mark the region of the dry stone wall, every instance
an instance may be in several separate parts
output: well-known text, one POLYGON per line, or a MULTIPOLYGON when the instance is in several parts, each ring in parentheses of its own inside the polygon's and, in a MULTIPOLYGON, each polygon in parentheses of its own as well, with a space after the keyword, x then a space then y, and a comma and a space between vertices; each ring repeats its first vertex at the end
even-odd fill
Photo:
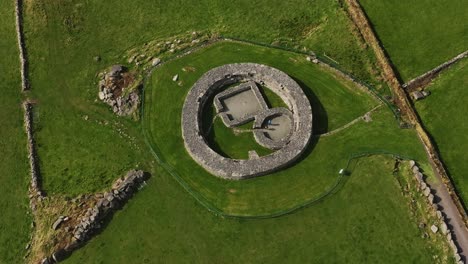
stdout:
POLYGON ((59 262, 65 259, 75 250, 82 246, 104 227, 109 216, 124 205, 135 193, 142 185, 149 175, 140 170, 129 170, 125 176, 118 179, 114 182, 111 189, 107 192, 94 195, 97 198, 93 204, 76 217, 68 218, 70 217, 61 216, 56 220, 52 226, 53 229, 59 231, 63 229, 72 237, 60 244, 61 246, 54 251, 50 256, 42 259, 41 264, 50 264, 59 262), (73 225, 62 224, 73 221, 73 225))
POLYGON ((32 104, 28 101, 23 103, 24 117, 24 125, 27 136, 27 140, 28 156, 30 167, 30 175, 31 179, 30 188, 30 197, 31 207, 34 212, 35 208, 35 202, 37 200, 32 198, 38 198, 43 197, 43 193, 40 186, 39 171, 36 151, 35 142, 33 134, 33 111, 32 113, 33 108, 32 104))
POLYGON ((212 174, 225 179, 237 180, 264 175, 275 171, 292 163, 303 153, 309 142, 312 132, 312 109, 308 99, 298 84, 286 74, 276 69, 263 65, 251 63, 239 63, 221 66, 213 69, 206 73, 196 82, 187 95, 182 112, 182 133, 186 149, 193 159, 212 174), (283 148, 271 154, 258 158, 246 160, 233 159, 224 157, 210 148, 206 140, 202 128, 203 108, 210 97, 223 86, 245 81, 252 81, 266 86, 282 98, 291 111, 294 123, 292 128, 293 133, 288 142, 283 148))
POLYGON ((29 89, 29 83, 27 77, 27 66, 26 49, 24 40, 23 27, 23 20, 22 16, 23 2, 22 0, 15 0, 15 10, 16 28, 17 40, 19 52, 20 67, 22 92, 29 89))
POLYGON ((428 203, 432 206, 438 219, 441 223, 436 223, 431 226, 431 231, 435 233, 440 231, 444 235, 445 235, 454 255, 454 257, 458 264, 464 264, 460 255, 460 251, 454 238, 453 232, 450 228, 448 221, 444 215, 444 208, 439 206, 434 195, 434 191, 431 187, 426 181, 424 176, 419 167, 415 162, 411 160, 410 163, 410 167, 416 180, 418 184, 419 189, 426 198, 428 203))
POLYGON ((409 90, 417 89, 416 88, 425 86, 428 84, 435 78, 444 70, 448 68, 452 65, 461 60, 467 57, 468 57, 468 51, 465 51, 448 61, 429 71, 411 80, 402 86, 406 89, 409 90))

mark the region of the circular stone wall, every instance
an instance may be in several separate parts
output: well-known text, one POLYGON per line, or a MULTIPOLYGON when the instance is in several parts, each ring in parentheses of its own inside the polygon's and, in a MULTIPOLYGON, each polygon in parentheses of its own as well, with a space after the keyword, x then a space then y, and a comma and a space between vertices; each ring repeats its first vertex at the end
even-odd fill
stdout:
MULTIPOLYGON (((268 66, 251 63, 241 63, 237 64, 228 64, 213 69, 204 74, 193 86, 186 97, 182 112, 182 134, 186 149, 194 160, 212 174, 222 178, 236 180, 265 175, 284 167, 293 162, 303 153, 309 142, 312 132, 312 111, 309 101, 299 85, 293 79, 283 72, 268 66), (202 130, 203 113, 204 107, 209 98, 225 86, 246 81, 252 81, 264 85, 280 96, 289 108, 293 120, 291 134, 286 142, 280 142, 281 148, 269 155, 245 160, 226 158, 216 152, 209 146, 202 130)), ((261 142, 265 144, 273 144, 257 131, 253 134, 261 142)), ((260 117, 254 122, 261 122, 266 118, 277 113, 273 112, 260 117)))

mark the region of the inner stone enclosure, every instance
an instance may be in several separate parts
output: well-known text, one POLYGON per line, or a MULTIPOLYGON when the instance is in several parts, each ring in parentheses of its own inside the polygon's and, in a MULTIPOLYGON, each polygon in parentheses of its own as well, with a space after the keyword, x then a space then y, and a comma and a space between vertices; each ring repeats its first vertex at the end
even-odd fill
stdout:
POLYGON ((280 109, 276 108, 269 109, 266 101, 258 87, 254 81, 249 81, 233 87, 215 95, 214 104, 217 114, 221 117, 224 124, 228 127, 234 127, 242 125, 255 120, 252 129, 254 133, 256 141, 261 145, 267 148, 275 150, 280 148, 288 142, 293 123, 291 111, 285 108, 280 109))
POLYGON ((193 85, 186 98, 182 112, 182 134, 186 149, 195 161, 212 174, 227 179, 243 179, 268 174, 291 164, 303 153, 309 142, 312 132, 312 110, 308 99, 298 84, 286 74, 269 66, 251 63, 240 63, 236 64, 229 64, 212 69, 206 73, 193 85), (259 157, 254 151, 249 151, 249 159, 233 159, 223 156, 212 149, 207 140, 207 131, 203 131, 203 119, 206 114, 207 107, 212 101, 216 110, 216 117, 220 117, 226 126, 232 128, 252 122, 250 130, 253 134, 256 142, 262 146, 276 151, 264 156, 259 157), (278 107, 270 108, 258 86, 266 87, 281 98, 287 107, 278 107))

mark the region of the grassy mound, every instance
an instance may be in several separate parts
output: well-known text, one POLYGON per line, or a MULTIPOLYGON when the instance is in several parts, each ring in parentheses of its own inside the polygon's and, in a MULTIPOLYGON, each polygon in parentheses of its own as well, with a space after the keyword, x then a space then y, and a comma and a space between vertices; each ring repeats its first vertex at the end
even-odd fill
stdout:
POLYGON ((468 6, 464 0, 424 1, 382 1, 362 0, 361 3, 375 28, 377 33, 392 61, 396 66, 403 80, 407 81, 435 67, 468 49, 468 6))
POLYGON ((468 147, 468 118, 466 115, 468 108, 466 101, 468 95, 468 91, 466 88, 468 84, 468 61, 465 60, 452 68, 428 87, 432 94, 427 98, 416 103, 417 110, 429 132, 434 138, 442 159, 446 165, 449 173, 462 199, 466 204, 468 201, 468 179, 465 175, 468 168, 465 151, 468 147))
MULTIPOLYGON (((267 176, 239 182, 221 180, 205 172, 185 151, 180 126, 181 111, 188 89, 201 75, 210 69, 227 63, 244 62, 262 63, 282 70, 298 81, 311 101, 314 115, 314 134, 323 133, 342 126, 368 111, 377 104, 370 96, 346 81, 339 82, 332 74, 305 60, 304 56, 284 51, 229 42, 223 42, 162 65, 154 72, 146 88, 146 97, 144 122, 149 141, 155 151, 160 152, 163 160, 172 167, 173 174, 184 180, 199 198, 229 214, 244 215, 259 215, 277 213, 318 198, 328 192, 336 183, 339 169, 346 165, 349 155, 362 152, 384 150, 424 160, 424 153, 417 140, 413 131, 398 129, 395 120, 388 109, 383 108, 373 115, 373 121, 369 123, 362 122, 331 136, 314 138, 309 149, 299 163, 292 167, 267 176), (179 73, 179 83, 173 82, 171 77, 179 73), (192 72, 181 71, 185 67, 190 67, 196 70, 192 72)), ((235 145, 238 138, 234 138, 227 134, 225 140, 235 145)))

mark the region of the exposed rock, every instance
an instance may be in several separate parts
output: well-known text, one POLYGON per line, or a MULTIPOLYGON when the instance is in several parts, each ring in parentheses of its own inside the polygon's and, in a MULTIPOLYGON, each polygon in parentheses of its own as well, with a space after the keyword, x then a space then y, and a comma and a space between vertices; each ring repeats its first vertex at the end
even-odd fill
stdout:
POLYGON ((315 64, 318 64, 319 62, 319 60, 315 58, 316 59, 314 59, 311 61, 315 64))
POLYGON ((95 56, 94 59, 95 62, 97 62, 101 61, 101 57, 99 56, 95 56))
POLYGON ((438 227, 434 225, 432 225, 431 228, 431 230, 433 233, 437 233, 438 229, 438 227))
POLYGON ((448 232, 448 228, 446 223, 444 222, 442 222, 441 226, 440 224, 440 229, 443 234, 447 234, 448 232))
POLYGON ((442 219, 443 216, 441 211, 437 210, 436 213, 436 215, 438 219, 442 219))
POLYGON ((426 97, 424 95, 422 92, 418 91, 415 91, 411 93, 411 96, 415 101, 420 100, 426 97))
POLYGON ((114 113, 120 116, 127 116, 132 114, 138 107, 140 103, 140 99, 138 93, 138 88, 127 93, 124 89, 131 89, 127 87, 136 87, 135 83, 135 76, 132 75, 125 66, 119 65, 115 65, 99 75, 100 77, 98 88, 99 88, 98 95, 99 99, 109 105, 114 113))
POLYGON ((56 263, 61 261, 65 259, 69 254, 63 249, 61 249, 57 251, 52 254, 52 258, 56 263))
POLYGON ((433 204, 434 202, 434 195, 433 194, 429 194, 428 196, 428 200, 430 204, 433 204))
POLYGON ((53 224, 52 228, 54 229, 52 230, 57 230, 60 225, 61 225, 64 220, 62 217, 59 217, 53 224))
POLYGON ((420 171, 418 166, 413 166, 412 168, 413 174, 416 174, 420 172, 418 171, 420 171))
POLYGON ((177 74, 171 79, 175 82, 179 79, 179 75, 177 74))
POLYGON ((460 261, 461 259, 461 257, 457 252, 454 256, 454 257, 456 261, 460 261))
POLYGON ((413 160, 410 160, 409 162, 410 168, 413 168, 416 164, 417 163, 413 160))
POLYGON ((426 197, 428 197, 431 192, 431 190, 428 186, 426 189, 425 188, 423 192, 426 197))
POLYGON ((453 240, 450 240, 449 243, 450 246, 454 252, 454 253, 458 253, 458 248, 455 244, 453 240))
POLYGON ((421 190, 424 190, 429 187, 427 185, 423 180, 420 185, 421 190))
POLYGON ((423 175, 421 172, 419 172, 415 174, 415 176, 418 182, 422 184, 424 183, 425 184, 424 180, 423 175))
POLYGON ((48 258, 43 258, 45 259, 42 259, 40 263, 43 264, 50 264, 50 262, 48 258))
POLYGON ((160 64, 161 60, 158 58, 156 58, 152 60, 152 66, 156 66, 160 64))

